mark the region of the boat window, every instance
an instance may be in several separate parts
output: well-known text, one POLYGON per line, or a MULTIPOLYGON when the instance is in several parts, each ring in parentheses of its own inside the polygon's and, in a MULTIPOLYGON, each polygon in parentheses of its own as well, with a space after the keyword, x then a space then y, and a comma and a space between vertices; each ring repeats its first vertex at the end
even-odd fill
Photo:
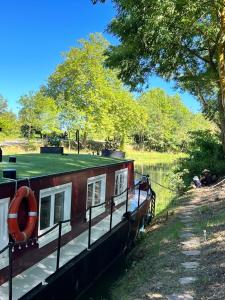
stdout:
POLYGON ((41 198, 41 205, 40 222, 40 228, 41 230, 49 227, 50 226, 50 222, 51 204, 51 196, 49 196, 41 198))
POLYGON ((118 195, 125 191, 127 187, 127 181, 128 173, 128 169, 126 168, 127 169, 122 169, 115 172, 115 195, 118 195))
MULTIPOLYGON (((89 178, 87 182, 87 207, 98 205, 105 202, 105 198, 106 180, 106 174, 98 176, 89 178)), ((105 211, 105 205, 104 205, 97 207, 92 210, 92 215, 93 217, 96 216, 105 211)), ((88 213, 87 211, 87 215, 88 217, 88 213)))
POLYGON ((55 212, 54 219, 54 224, 55 224, 61 220, 65 219, 64 218, 64 202, 65 192, 60 192, 62 193, 56 193, 55 196, 55 207, 54 214, 55 212))
POLYGON ((0 199, 0 250, 4 248, 8 243, 8 231, 7 222, 8 212, 9 198, 5 199, 0 199))
POLYGON ((40 220, 39 225, 39 233, 42 233, 47 230, 55 224, 66 219, 70 219, 71 211, 71 196, 72 184, 70 183, 46 189, 40 191, 40 210, 39 208, 40 213, 39 220, 40 220))
MULTIPOLYGON (((4 198, 6 199, 0 199, 0 250, 2 250, 7 245, 9 241, 8 230, 7 220, 8 214, 9 198, 4 198)), ((4 267, 8 266, 8 251, 6 251, 1 254, 0 255, 0 269, 4 268, 4 267)))
POLYGON ((125 190, 127 189, 128 177, 128 170, 126 167, 125 169, 121 169, 115 172, 115 181, 114 194, 117 195, 121 195, 115 198, 114 199, 116 205, 126 200, 126 195, 125 190), (122 193, 124 194, 121 194, 122 193))

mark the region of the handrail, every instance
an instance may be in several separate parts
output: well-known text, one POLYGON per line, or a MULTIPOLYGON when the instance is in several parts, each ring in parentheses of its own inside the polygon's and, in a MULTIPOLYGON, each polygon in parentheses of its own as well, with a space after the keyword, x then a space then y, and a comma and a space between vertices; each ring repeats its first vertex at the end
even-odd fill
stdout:
POLYGON ((46 235, 52 231, 56 228, 58 227, 58 223, 56 224, 51 228, 36 238, 37 239, 41 238, 46 235))
MULTIPOLYGON (((51 228, 42 234, 36 237, 27 239, 26 241, 18 241, 20 242, 12 241, 8 242, 10 243, 14 246, 26 244, 30 242, 33 242, 35 240, 37 241, 39 239, 51 232, 60 225, 59 224, 59 223, 63 223, 62 224, 70 222, 73 219, 66 219, 68 220, 64 220, 60 221, 51 228)), ((0 254, 1 254, 6 251, 9 247, 9 243, 8 245, 4 247, 4 248, 0 250, 0 254)))
POLYGON ((106 201, 104 202, 103 202, 97 205, 91 206, 90 206, 86 209, 86 213, 89 209, 90 211, 90 208, 95 208, 103 205, 107 203, 106 201))
POLYGON ((119 197, 120 196, 126 192, 126 191, 132 189, 127 187, 124 191, 117 195, 113 195, 113 198, 119 197))
POLYGON ((9 247, 9 245, 5 246, 1 251, 0 249, 0 254, 1 254, 6 251, 9 247))

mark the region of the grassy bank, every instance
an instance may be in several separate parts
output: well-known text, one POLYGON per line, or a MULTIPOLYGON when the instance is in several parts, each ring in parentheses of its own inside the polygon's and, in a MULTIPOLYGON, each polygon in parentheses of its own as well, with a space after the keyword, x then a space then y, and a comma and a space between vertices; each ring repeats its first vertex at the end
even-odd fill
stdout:
POLYGON ((181 153, 177 154, 171 153, 164 153, 152 151, 151 152, 147 151, 139 150, 135 150, 128 146, 125 151, 126 151, 126 154, 127 158, 133 159, 135 160, 135 164, 139 165, 144 164, 151 165, 167 163, 165 164, 171 164, 178 159, 186 156, 185 154, 181 153))
POLYGON ((174 256, 174 260, 168 261, 168 256, 172 256, 172 253, 175 253, 180 233, 182 229, 183 225, 177 217, 171 216, 167 222, 162 218, 158 219, 156 223, 150 228, 148 233, 144 237, 139 238, 139 242, 127 258, 127 270, 112 287, 110 300, 157 299, 155 298, 148 297, 148 291, 150 290, 153 292, 151 296, 158 291, 162 284, 164 285, 163 289, 169 292, 172 284, 174 289, 178 288, 178 282, 172 282, 171 275, 169 271, 177 261, 177 256, 174 256))

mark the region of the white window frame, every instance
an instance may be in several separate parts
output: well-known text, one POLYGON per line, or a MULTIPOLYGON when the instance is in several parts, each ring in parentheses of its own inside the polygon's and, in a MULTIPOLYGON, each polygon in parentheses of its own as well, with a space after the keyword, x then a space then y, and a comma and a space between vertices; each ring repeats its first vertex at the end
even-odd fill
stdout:
MULTIPOLYGON (((40 190, 39 199, 39 218, 38 231, 38 235, 42 234, 50 229, 56 225, 54 224, 49 224, 51 225, 47 228, 41 230, 40 227, 40 223, 41 203, 41 199, 44 197, 51 196, 51 215, 50 219, 53 220, 54 213, 54 209, 52 209, 52 205, 54 208, 54 204, 53 196, 57 193, 65 192, 64 205, 64 213, 63 220, 66 220, 71 218, 71 213, 72 191, 72 183, 68 183, 66 184, 60 185, 40 190)), ((39 248, 44 246, 52 241, 57 239, 58 237, 58 232, 59 228, 57 226, 54 230, 49 233, 38 239, 39 247, 39 248)), ((66 234, 67 232, 71 231, 72 228, 70 222, 67 222, 62 224, 62 235, 66 234)))
MULTIPOLYGON (((88 185, 100 181, 102 182, 101 185, 102 188, 101 193, 100 203, 104 203, 105 202, 106 186, 106 174, 103 174, 101 175, 88 178, 87 183, 87 189, 86 204, 86 208, 87 210, 88 202, 88 185)), ((105 205, 102 205, 98 207, 92 209, 92 218, 93 218, 99 215, 104 212, 105 212, 106 208, 105 205)), ((89 209, 86 213, 86 217, 88 221, 89 219, 89 209)), ((94 195, 93 196, 94 198, 94 195)))
MULTIPOLYGON (((128 186, 128 168, 125 168, 115 171, 115 178, 114 195, 116 196, 116 179, 118 175, 120 179, 121 178, 120 175, 124 175, 125 177, 125 183, 123 187, 123 190, 121 191, 119 191, 118 195, 124 191, 128 186)), ((126 201, 126 197, 127 193, 125 191, 123 194, 118 197, 116 197, 114 199, 115 205, 117 205, 125 201, 126 201)), ((118 183, 120 186, 120 181, 118 183)))
MULTIPOLYGON (((10 198, 2 198, 4 199, 0 199, 0 208, 2 204, 3 205, 5 206, 4 209, 6 209, 7 213, 6 214, 5 219, 0 218, 0 224, 1 228, 6 228, 6 235, 8 239, 8 240, 6 240, 5 244, 0 246, 0 250, 2 250, 6 245, 7 247, 8 241, 9 243, 8 228, 7 220, 8 216, 8 210, 9 206, 10 198), (2 224, 3 221, 6 224, 2 224)), ((7 250, 0 254, 0 269, 2 269, 8 266, 9 265, 9 261, 8 252, 7 250)), ((0 239, 2 238, 0 235, 0 239)))

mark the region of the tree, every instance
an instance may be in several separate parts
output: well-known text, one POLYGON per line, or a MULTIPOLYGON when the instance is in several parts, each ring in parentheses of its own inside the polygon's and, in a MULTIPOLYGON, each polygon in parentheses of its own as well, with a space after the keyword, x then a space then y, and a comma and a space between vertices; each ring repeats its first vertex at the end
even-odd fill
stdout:
POLYGON ((108 66, 119 68, 119 77, 132 88, 136 88, 147 82, 148 76, 154 73, 162 77, 167 80, 175 80, 177 87, 187 91, 194 95, 200 102, 203 108, 204 113, 218 124, 220 128, 224 152, 225 154, 225 0, 216 0, 212 1, 204 0, 166 0, 162 1, 158 0, 143 0, 139 1, 131 0, 113 0, 117 9, 117 16, 112 21, 107 30, 119 38, 120 44, 115 46, 110 46, 107 52, 108 57, 107 62, 108 66))
POLYGON ((58 110, 56 105, 53 99, 44 95, 41 90, 40 92, 34 93, 30 93, 21 97, 19 100, 19 103, 21 107, 19 113, 19 118, 22 126, 27 129, 27 134, 28 138, 31 138, 32 134, 38 131, 42 133, 49 133, 53 131, 59 131, 58 118, 58 110))
POLYGON ((122 83, 117 77, 117 72, 104 67, 105 60, 104 53, 109 43, 99 34, 91 34, 88 40, 80 39, 80 46, 71 48, 70 52, 64 53, 65 61, 57 67, 55 71, 49 78, 45 93, 54 98, 61 112, 60 115, 65 128, 69 129, 71 137, 75 134, 76 129, 80 129, 83 134, 83 143, 85 143, 88 137, 101 139, 112 138, 117 138, 122 142, 126 139, 133 127, 138 126, 138 122, 141 121, 141 110, 133 98, 131 93, 125 90, 122 83))
POLYGON ((1 133, 5 136, 10 136, 8 135, 14 136, 18 134, 18 121, 16 116, 13 112, 9 111, 8 106, 7 100, 5 100, 3 96, 0 95, 0 123, 1 133))
POLYGON ((209 121, 205 120, 201 114, 193 114, 182 102, 178 95, 170 96, 166 94, 163 90, 158 88, 147 91, 142 94, 139 99, 139 104, 147 111, 148 117, 147 127, 145 131, 145 144, 149 149, 153 149, 159 151, 182 151, 186 150, 189 138, 188 137, 188 132, 198 129, 212 129, 212 125, 209 121))
POLYGON ((0 95, 0 114, 5 113, 7 110, 8 106, 7 102, 1 94, 0 95))

